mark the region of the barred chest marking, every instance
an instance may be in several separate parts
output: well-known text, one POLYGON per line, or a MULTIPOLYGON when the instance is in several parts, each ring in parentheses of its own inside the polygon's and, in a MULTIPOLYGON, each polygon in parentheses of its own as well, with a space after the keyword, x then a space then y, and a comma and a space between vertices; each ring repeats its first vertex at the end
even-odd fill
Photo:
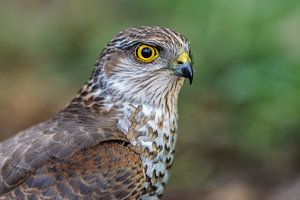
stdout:
POLYGON ((172 114, 173 113, 162 114, 165 113, 162 109, 148 106, 147 105, 139 106, 127 104, 122 109, 123 116, 119 117, 118 124, 120 130, 126 134, 132 145, 138 148, 142 155, 141 157, 144 167, 146 175, 146 182, 144 186, 144 193, 142 199, 158 199, 163 193, 164 187, 167 183, 169 174, 168 173, 173 161, 177 133, 176 135, 177 124, 176 119, 176 112, 172 114))

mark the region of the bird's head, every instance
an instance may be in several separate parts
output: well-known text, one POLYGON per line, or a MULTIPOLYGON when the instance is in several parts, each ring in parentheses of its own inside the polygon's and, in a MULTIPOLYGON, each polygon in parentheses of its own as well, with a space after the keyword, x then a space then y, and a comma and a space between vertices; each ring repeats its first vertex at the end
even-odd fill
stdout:
POLYGON ((152 27, 139 27, 137 28, 129 28, 124 30, 111 40, 103 51, 95 67, 92 77, 93 82, 101 86, 99 88, 116 100, 129 101, 127 102, 146 104, 157 106, 167 101, 177 101, 178 93, 186 77, 191 84, 193 79, 193 71, 192 67, 189 43, 182 34, 178 33, 166 28, 152 27))

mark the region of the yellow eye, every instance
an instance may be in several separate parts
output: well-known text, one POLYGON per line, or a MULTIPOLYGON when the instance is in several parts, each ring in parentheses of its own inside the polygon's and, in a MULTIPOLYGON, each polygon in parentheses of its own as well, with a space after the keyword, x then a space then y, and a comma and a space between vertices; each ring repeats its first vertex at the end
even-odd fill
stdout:
POLYGON ((156 48, 148 45, 142 44, 144 45, 140 45, 136 48, 135 52, 135 56, 141 61, 147 63, 151 62, 156 58, 158 57, 158 52, 157 48, 156 48))

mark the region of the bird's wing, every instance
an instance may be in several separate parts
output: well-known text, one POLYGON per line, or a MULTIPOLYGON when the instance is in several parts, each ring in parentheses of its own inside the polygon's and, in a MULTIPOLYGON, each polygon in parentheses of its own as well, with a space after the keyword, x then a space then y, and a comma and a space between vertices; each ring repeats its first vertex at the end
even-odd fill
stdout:
POLYGON ((143 185, 145 178, 142 164, 138 155, 131 149, 121 144, 114 142, 105 142, 95 147, 79 151, 68 157, 63 162, 57 161, 53 161, 49 162, 29 177, 22 184, 5 194, 2 198, 11 199, 98 199, 138 199, 142 193, 143 185))
MULTIPOLYGON (((28 193, 37 195, 42 192, 44 187, 49 188, 47 184, 54 185, 53 190, 54 194, 58 194, 60 190, 71 190, 61 194, 62 195, 67 194, 82 195, 101 196, 109 193, 116 195, 131 195, 129 189, 127 192, 118 185, 113 185, 125 181, 123 187, 133 187, 132 191, 140 187, 140 182, 136 182, 134 175, 139 174, 142 169, 139 156, 130 148, 120 144, 124 143, 128 144, 126 137, 115 128, 115 118, 112 113, 100 114, 92 114, 85 109, 73 108, 71 107, 50 120, 33 127, 20 133, 16 136, 0 143, 0 195, 23 195, 28 193), (99 154, 99 161, 90 156, 90 153, 94 155, 99 154), (123 157, 132 158, 126 163, 123 157), (125 164, 125 168, 118 168, 125 164), (114 157, 109 158, 112 153, 114 157), (108 165, 114 163, 112 167, 108 165), (112 142, 113 144, 107 145, 112 142)), ((51 190, 45 193, 50 196, 51 190)))

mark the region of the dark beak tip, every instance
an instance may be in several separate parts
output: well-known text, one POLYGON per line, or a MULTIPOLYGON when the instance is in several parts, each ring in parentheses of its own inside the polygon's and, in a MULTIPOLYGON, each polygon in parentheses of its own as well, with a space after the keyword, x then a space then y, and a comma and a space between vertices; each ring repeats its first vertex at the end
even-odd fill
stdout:
POLYGON ((189 81, 190 85, 192 85, 193 79, 192 75, 190 78, 189 76, 189 81))
POLYGON ((190 85, 192 85, 193 79, 193 70, 191 65, 190 64, 190 69, 189 73, 188 73, 186 78, 190 79, 189 80, 190 85))
POLYGON ((192 84, 193 80, 193 70, 192 66, 190 62, 187 62, 183 64, 179 64, 176 68, 176 75, 180 77, 183 77, 189 79, 190 86, 192 84))

